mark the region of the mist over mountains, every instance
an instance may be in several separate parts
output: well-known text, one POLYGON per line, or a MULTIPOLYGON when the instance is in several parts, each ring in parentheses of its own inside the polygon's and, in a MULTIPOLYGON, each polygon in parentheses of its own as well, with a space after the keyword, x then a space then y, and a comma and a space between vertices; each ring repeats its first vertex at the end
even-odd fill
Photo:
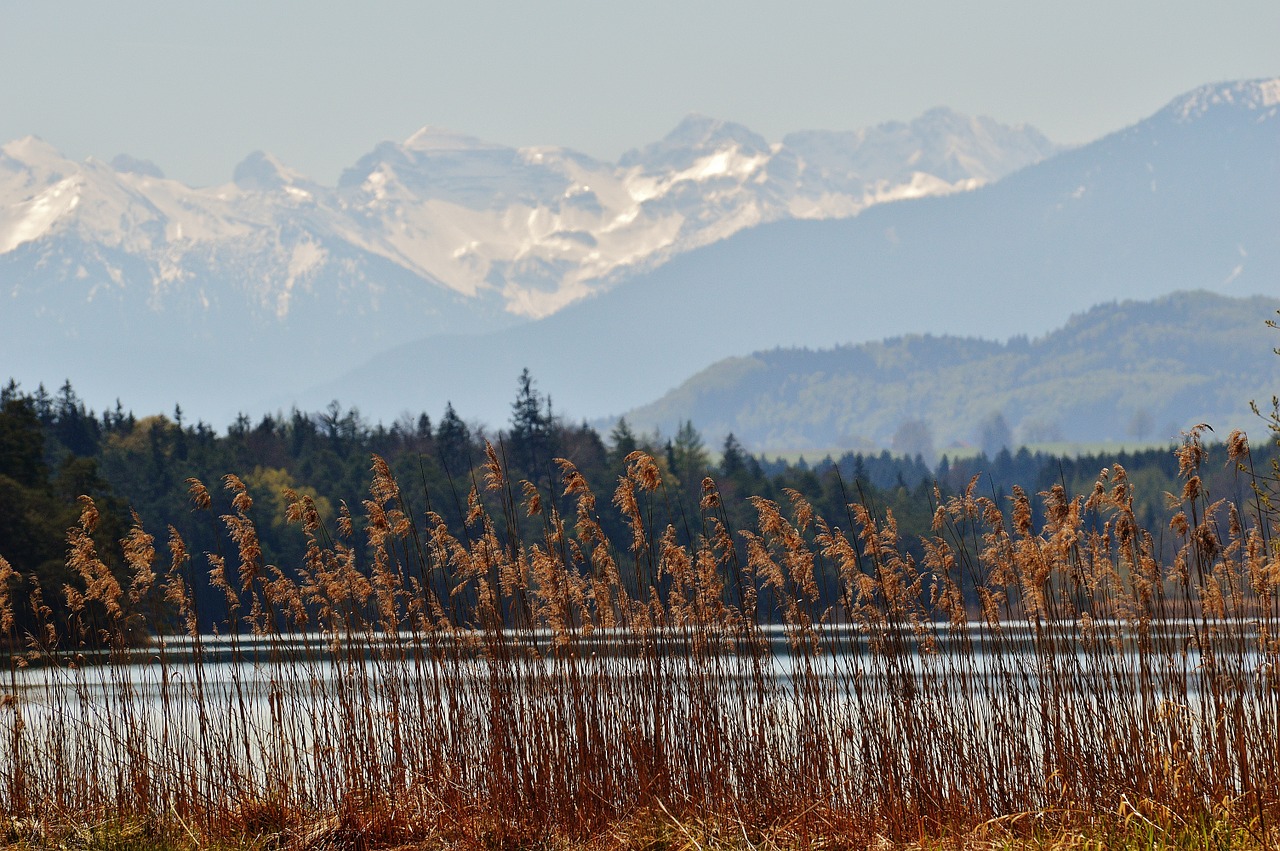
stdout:
MULTIPOLYGON (((937 109, 909 123, 893 123, 855 133, 807 132, 773 145, 741 125, 691 115, 664 139, 607 164, 562 148, 510 148, 427 126, 402 143, 381 143, 343 174, 336 187, 324 187, 261 151, 236 166, 232 183, 196 189, 165 178, 159 166, 121 154, 111 162, 71 162, 34 136, 0 148, 0 287, 7 305, 0 323, 7 371, 30 383, 72 377, 91 399, 119 395, 138 405, 165 407, 194 395, 201 414, 223 421, 241 408, 283 399, 396 344, 439 333, 492 331, 548 314, 597 290, 627 270, 644 269, 753 225, 779 219, 848 216, 884 200, 965 190, 1052 154, 1057 148, 1031 127, 1014 128, 937 109)), ((403 406, 435 405, 436 399, 404 399, 403 406)))
POLYGON ((459 409, 502 423, 509 392, 494 396, 492 388, 508 387, 526 365, 566 412, 576 416, 615 415, 636 407, 635 399, 655 399, 716 360, 782 346, 825 347, 909 334, 964 335, 998 340, 1017 335, 1041 336, 1096 304, 1123 299, 1150 299, 1180 290, 1203 290, 1228 295, 1275 294, 1280 264, 1280 80, 1205 87, 1176 100, 1149 118, 1091 144, 1066 151, 971 192, 878 205, 853 218, 821 221, 782 221, 753 228, 679 257, 540 321, 479 337, 428 338, 402 346, 303 397, 308 405, 358 397, 372 410, 389 410, 402 398, 450 398, 459 409))
POLYGON ((654 399, 718 359, 781 346, 831 346, 906 334, 1041 335, 1096 303, 1194 289, 1241 295, 1273 291, 1280 267, 1280 80, 1212 85, 1188 94, 1142 122, 1089 145, 1063 152, 1034 130, 934 110, 909 123, 891 123, 855 133, 805 132, 771 143, 739 125, 692 115, 663 140, 606 163, 560 148, 511 148, 432 128, 375 148, 328 188, 262 152, 247 157, 227 185, 194 189, 164 178, 161 166, 129 157, 73 163, 36 138, 18 140, 0 148, 0 348, 6 372, 29 386, 71 379, 82 396, 101 406, 118 397, 139 410, 169 410, 175 402, 220 426, 239 412, 322 407, 334 397, 384 421, 407 411, 439 411, 449 399, 463 415, 502 424, 520 370, 527 366, 563 412, 577 418, 613 415, 654 399))

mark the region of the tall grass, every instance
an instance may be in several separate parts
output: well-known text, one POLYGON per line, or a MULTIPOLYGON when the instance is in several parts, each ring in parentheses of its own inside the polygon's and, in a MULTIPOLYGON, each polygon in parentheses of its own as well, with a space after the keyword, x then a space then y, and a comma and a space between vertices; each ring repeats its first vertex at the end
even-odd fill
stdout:
MULTIPOLYGON (((38 589, 18 597, 14 570, 0 559, 0 625, 23 650, 10 655, 0 719, 0 806, 23 831, 73 818, 177 826, 192 837, 272 835, 278 844, 391 843, 442 837, 496 847, 608 832, 652 815, 679 825, 731 824, 746 838, 784 829, 799 842, 921 839, 1105 812, 1170 828, 1229 820, 1264 843, 1280 813, 1280 560, 1263 479, 1246 507, 1210 501, 1200 488, 1201 437, 1193 431, 1179 453, 1185 483, 1169 530, 1140 530, 1124 469, 1104 469, 1092 493, 1071 497, 1060 487, 999 502, 974 491, 937 502, 932 532, 912 558, 891 517, 854 501, 843 518, 820 518, 797 492, 783 506, 756 497, 756 528, 731 530, 713 481, 704 481, 700 515, 685 530, 656 523, 664 500, 660 471, 649 456, 633 452, 609 506, 600 506, 571 462, 559 461, 563 494, 509 480, 492 446, 469 497, 465 531, 457 536, 436 513, 413 516, 386 464, 376 456, 362 523, 343 508, 332 529, 324 527, 311 499, 290 494, 289 517, 308 543, 304 562, 288 571, 263 563, 245 485, 228 475, 233 510, 218 519, 231 546, 226 554, 192 554, 172 528, 165 555, 138 519, 122 545, 130 576, 118 582, 92 543, 97 511, 88 499, 67 541, 78 584, 63 590, 71 618, 56 624, 38 589), (618 509, 632 531, 629 548, 611 547, 598 518, 618 509), (221 591, 222 612, 198 611, 198 585, 221 591), (1173 563, 1157 563, 1158 535, 1176 536, 1173 563), (16 606, 28 606, 36 629, 17 635, 16 606), (370 556, 357 559, 357 533, 370 556)), ((194 510, 209 513, 212 500, 203 483, 190 481, 194 510)), ((1233 435, 1232 456, 1248 470, 1248 445, 1233 435)))

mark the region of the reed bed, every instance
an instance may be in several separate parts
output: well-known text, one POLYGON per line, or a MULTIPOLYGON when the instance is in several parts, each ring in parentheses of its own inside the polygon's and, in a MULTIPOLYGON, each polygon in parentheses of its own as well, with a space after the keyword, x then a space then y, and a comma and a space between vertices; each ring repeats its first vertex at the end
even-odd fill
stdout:
MULTIPOLYGON (((937 501, 932 534, 910 551, 890 516, 854 501, 842 518, 820 518, 797 492, 783 506, 755 497, 756 528, 733 531, 710 478, 690 530, 663 524, 660 468, 643 452, 632 453, 609 506, 600 506, 571 462, 560 460, 557 493, 510 480, 494 447, 478 471, 460 535, 433 512, 414 517, 386 464, 376 456, 362 522, 344 509, 327 529, 310 499, 291 494, 289 516, 308 543, 304 563, 284 568, 263 563, 245 485, 228 475, 233 511, 218 519, 233 547, 225 554, 193 554, 170 528, 166 555, 138 519, 121 546, 130 573, 118 579, 94 547, 95 508, 88 498, 67 542, 78 584, 62 589, 71 617, 56 623, 38 588, 16 593, 16 573, 0 558, 0 627, 14 641, 0 715, 0 803, 11 842, 37 842, 58 824, 123 824, 207 842, 268 842, 271 847, 449 845, 520 847, 631 840, 644 847, 846 846, 1023 838, 1102 820, 1162 836, 1237 836, 1262 847, 1275 839, 1280 800, 1280 560, 1265 479, 1252 477, 1254 499, 1242 507, 1208 500, 1197 474, 1204 452, 1197 430, 1178 452, 1185 483, 1168 530, 1139 529, 1124 469, 1104 469, 1092 493, 1070 496, 1060 487, 998 501, 974 491, 937 501), (609 544, 599 511, 619 510, 632 531, 629 547, 609 544), (200 611, 201 587, 219 591, 221 611, 200 611), (1173 560, 1160 563, 1160 536, 1175 538, 1173 560)), ((194 510, 211 511, 206 485, 190 481, 194 510)), ((1248 470, 1248 444, 1233 434, 1232 458, 1248 470)))

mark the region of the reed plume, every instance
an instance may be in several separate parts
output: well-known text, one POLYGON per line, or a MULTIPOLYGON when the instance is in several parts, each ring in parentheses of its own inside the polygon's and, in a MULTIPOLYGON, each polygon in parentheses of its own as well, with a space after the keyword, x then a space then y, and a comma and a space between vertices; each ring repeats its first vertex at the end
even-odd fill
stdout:
MULTIPOLYGON (((16 817, 54 821, 67 815, 178 824, 206 838, 270 834, 278 846, 439 841, 505 847, 606 834, 643 816, 685 824, 737 825, 750 836, 787 835, 792 843, 905 841, 1016 828, 1024 813, 1051 820, 1146 817, 1240 824, 1270 842, 1279 804, 1280 572, 1274 513, 1259 500, 1247 511, 1204 493, 1199 430, 1177 452, 1184 484, 1173 500, 1174 557, 1162 564, 1156 531, 1139 527, 1129 473, 1119 464, 1103 471, 1090 492, 1071 496, 1061 484, 999 500, 968 489, 948 499, 935 490, 932 529, 922 541, 906 541, 893 514, 855 501, 837 523, 792 490, 781 503, 753 496, 754 528, 733 530, 714 480, 703 481, 698 512, 684 531, 661 517, 662 469, 648 454, 634 452, 603 510, 578 468, 561 458, 556 491, 509 479, 500 448, 489 445, 459 528, 432 511, 412 512, 387 462, 374 456, 361 518, 342 505, 330 530, 309 497, 287 492, 285 516, 306 546, 300 564, 267 564, 257 535, 252 497, 239 477, 225 477, 232 511, 214 519, 205 485, 188 481, 193 508, 219 525, 229 553, 191 553, 178 530, 168 529, 168 567, 158 568, 155 542, 137 516, 121 543, 123 583, 93 541, 97 508, 86 498, 68 540, 67 629, 14 636, 17 572, 0 558, 0 631, 10 635, 9 678, 0 712, 0 807, 16 817), (615 548, 599 512, 617 510, 626 539, 615 548)), ((1231 460, 1249 464, 1248 440, 1232 435, 1231 460)))

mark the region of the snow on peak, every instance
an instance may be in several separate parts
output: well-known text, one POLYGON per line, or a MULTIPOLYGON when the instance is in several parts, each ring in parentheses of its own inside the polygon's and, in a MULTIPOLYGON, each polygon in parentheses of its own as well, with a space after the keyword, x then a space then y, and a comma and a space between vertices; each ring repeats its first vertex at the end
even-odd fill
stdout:
POLYGON ((109 164, 116 172, 129 174, 133 174, 160 179, 164 179, 164 173, 153 161, 145 159, 139 159, 127 154, 121 153, 114 157, 109 164))
POLYGON ((698 148, 719 147, 727 143, 735 143, 753 148, 768 150, 768 144, 764 139, 743 125, 694 113, 688 115, 664 138, 663 143, 669 146, 678 146, 698 148))
POLYGON ((38 136, 29 135, 3 145, 0 150, 5 158, 13 160, 28 166, 35 165, 47 165, 54 162, 66 162, 65 158, 58 150, 38 136))
MULTIPOLYGON (((324 275, 362 276, 349 257, 375 258, 468 298, 499 298, 509 312, 536 317, 553 312, 630 270, 647 268, 758 223, 793 217, 822 218, 849 216, 878 201, 955 191, 1026 164, 1026 148, 993 134, 979 156, 936 156, 900 122, 867 145, 866 133, 816 136, 806 148, 770 143, 741 124, 690 114, 661 140, 626 155, 617 163, 604 162, 562 147, 507 147, 435 126, 422 127, 401 143, 381 142, 344 172, 335 188, 318 185, 265 151, 254 151, 234 168, 233 185, 195 189, 163 177, 152 163, 121 154, 111 164, 71 162, 33 136, 6 145, 0 161, 0 255, 34 239, 65 238, 58 249, 90 256, 102 246, 133 257, 154 279, 137 285, 165 292, 217 269, 251 270, 253 298, 281 318, 296 307, 298 294, 324 275)), ((951 151, 954 128, 971 120, 948 112, 931 111, 938 148, 951 151)))
POLYGON ((1280 77, 1213 84, 1200 87, 1173 101, 1166 109, 1179 121, 1187 121, 1196 119, 1215 109, 1230 108, 1252 111, 1266 110, 1280 105, 1280 77))
POLYGON ((304 175, 286 166, 274 156, 259 150, 250 154, 234 168, 233 182, 242 189, 261 191, 274 191, 308 181, 304 175))
POLYGON ((426 152, 433 151, 456 151, 500 149, 506 146, 490 143, 475 137, 432 125, 425 125, 405 140, 402 147, 409 150, 426 152))
POLYGON ((736 148, 744 156, 772 153, 769 142, 743 125, 698 114, 689 114, 661 141, 624 153, 618 164, 624 167, 639 165, 648 170, 657 170, 671 168, 688 169, 694 161, 712 151, 736 148))
POLYGON ((79 177, 73 176, 60 180, 33 197, 12 206, 0 207, 0 254, 4 254, 23 244, 40 238, 53 229, 59 219, 77 208, 81 199, 81 181, 79 177))

